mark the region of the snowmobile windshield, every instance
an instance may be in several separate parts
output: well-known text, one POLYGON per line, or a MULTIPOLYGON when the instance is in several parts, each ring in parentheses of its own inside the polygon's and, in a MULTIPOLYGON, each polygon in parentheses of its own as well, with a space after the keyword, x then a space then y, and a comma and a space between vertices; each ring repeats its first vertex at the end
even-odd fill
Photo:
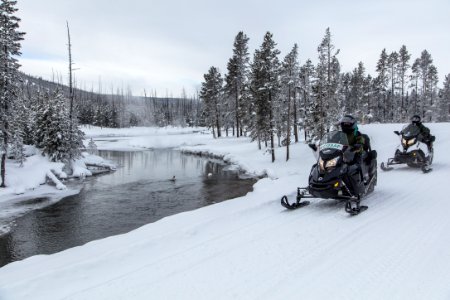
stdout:
POLYGON ((340 131, 333 131, 325 134, 322 138, 320 142, 320 150, 327 149, 334 149, 341 150, 345 147, 344 146, 348 145, 348 141, 347 136, 344 132, 340 131))
POLYGON ((405 127, 402 131, 402 134, 405 139, 410 139, 415 137, 419 135, 420 134, 420 130, 419 127, 414 124, 409 124, 409 125, 405 127))

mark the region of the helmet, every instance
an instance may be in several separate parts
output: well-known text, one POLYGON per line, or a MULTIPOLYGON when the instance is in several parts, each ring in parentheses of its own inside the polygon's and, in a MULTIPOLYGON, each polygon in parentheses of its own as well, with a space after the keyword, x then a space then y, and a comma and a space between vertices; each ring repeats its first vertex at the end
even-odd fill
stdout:
POLYGON ((413 124, 420 124, 421 122, 421 117, 418 115, 413 115, 410 119, 413 124))
POLYGON ((349 115, 346 115, 342 117, 340 121, 341 130, 346 133, 350 133, 355 131, 356 129, 357 131, 357 124, 356 120, 353 116, 349 115))

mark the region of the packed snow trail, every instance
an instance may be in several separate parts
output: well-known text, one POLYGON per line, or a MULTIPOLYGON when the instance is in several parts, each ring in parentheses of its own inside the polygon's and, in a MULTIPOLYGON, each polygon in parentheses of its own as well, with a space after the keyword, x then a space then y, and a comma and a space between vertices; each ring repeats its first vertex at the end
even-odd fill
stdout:
MULTIPOLYGON (((280 204, 280 197, 288 191, 290 199, 295 199, 296 186, 305 186, 313 157, 305 144, 294 147, 292 163, 298 163, 299 172, 285 171, 290 176, 281 176, 276 180, 265 178, 255 183, 255 190, 246 196, 193 211, 179 214, 142 227, 127 234, 96 241, 49 256, 37 256, 10 264, 0 269, 0 299, 268 299, 450 299, 450 293, 450 226, 448 193, 450 158, 446 150, 450 149, 450 124, 431 124, 430 128, 436 137, 433 171, 424 175, 421 170, 401 166, 389 172, 378 171, 378 183, 374 193, 362 201, 370 208, 359 216, 349 216, 344 210, 344 202, 312 199, 309 206, 293 211, 286 210, 280 204)), ((373 148, 377 150, 379 163, 392 156, 399 141, 392 131, 401 129, 401 125, 370 125, 361 129, 371 137, 373 148)))

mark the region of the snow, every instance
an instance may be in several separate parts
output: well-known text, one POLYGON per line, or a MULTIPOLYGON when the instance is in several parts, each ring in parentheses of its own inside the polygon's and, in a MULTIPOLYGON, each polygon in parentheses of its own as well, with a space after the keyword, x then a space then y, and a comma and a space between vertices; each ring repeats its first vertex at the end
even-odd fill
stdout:
MULTIPOLYGON (((296 187, 306 185, 314 155, 304 143, 291 145, 291 160, 285 163, 284 148, 276 148, 277 161, 271 164, 269 155, 245 138, 223 138, 215 140, 199 133, 157 134, 159 142, 151 136, 157 131, 128 132, 128 137, 104 144, 129 148, 148 147, 163 144, 179 145, 185 151, 218 156, 236 164, 253 175, 269 174, 254 185, 254 191, 245 196, 169 217, 127 233, 92 242, 51 255, 38 255, 0 268, 0 299, 310 299, 450 299, 450 234, 449 202, 446 187, 449 177, 450 156, 446 155, 450 145, 450 123, 428 125, 436 138, 433 171, 427 174, 403 166, 389 172, 379 171, 378 185, 374 193, 363 201, 370 208, 359 216, 351 217, 344 211, 343 204, 330 200, 313 200, 310 206, 294 211, 286 211, 280 204, 280 197, 286 193, 291 200, 295 197, 296 187)), ((391 131, 401 129, 402 124, 363 125, 360 130, 370 135, 373 148, 377 150, 379 163, 392 156, 399 140, 391 131)), ((115 136, 127 136, 123 132, 115 136)))
MULTIPOLYGON (((22 204, 30 199, 39 198, 50 198, 43 204, 50 205, 70 195, 79 193, 79 189, 67 188, 63 181, 69 177, 63 170, 65 164, 52 162, 37 149, 31 146, 26 146, 25 151, 27 157, 22 167, 20 164, 10 160, 6 161, 6 188, 0 188, 0 235, 10 230, 10 224, 14 217, 17 217, 27 212, 31 208, 22 204), (51 186, 46 184, 48 177, 52 183, 51 186)), ((82 157, 73 163, 73 173, 71 177, 83 178, 87 176, 92 176, 91 171, 86 166, 86 164, 94 164, 114 170, 115 165, 98 156, 86 153, 82 153, 82 157)))
POLYGON ((1 203, 4 199, 8 199, 15 194, 23 194, 28 190, 32 190, 45 183, 47 172, 53 171, 62 174, 62 171, 64 164, 60 163, 55 163, 49 162, 47 158, 39 154, 28 157, 21 168, 18 164, 11 161, 7 161, 6 171, 7 169, 6 182, 7 188, 3 189, 0 189, 1 203))

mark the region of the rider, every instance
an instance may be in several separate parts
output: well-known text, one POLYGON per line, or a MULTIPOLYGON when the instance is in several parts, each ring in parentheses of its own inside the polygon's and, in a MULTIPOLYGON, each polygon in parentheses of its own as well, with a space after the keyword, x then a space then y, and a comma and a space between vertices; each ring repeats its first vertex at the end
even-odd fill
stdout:
POLYGON ((434 138, 430 133, 430 129, 423 125, 421 121, 421 117, 418 115, 413 115, 410 120, 411 120, 411 123, 415 125, 419 128, 420 132, 421 138, 420 140, 424 142, 428 147, 430 149, 432 149, 433 138, 434 138))
POLYGON ((370 145, 366 145, 366 140, 364 136, 359 132, 356 119, 352 116, 350 115, 346 115, 341 118, 340 123, 341 130, 347 135, 347 138, 350 146, 356 146, 354 145, 359 144, 364 147, 362 147, 356 151, 362 154, 363 150, 367 151, 370 149, 362 149, 365 148, 370 148, 370 145))
POLYGON ((339 123, 342 131, 346 134, 350 146, 360 145, 360 147, 353 150, 356 152, 356 161, 359 160, 359 164, 363 172, 365 179, 368 180, 368 174, 372 175, 376 167, 374 167, 372 162, 373 160, 371 151, 370 141, 369 137, 358 130, 357 121, 353 116, 349 115, 344 115, 341 119, 339 123))

